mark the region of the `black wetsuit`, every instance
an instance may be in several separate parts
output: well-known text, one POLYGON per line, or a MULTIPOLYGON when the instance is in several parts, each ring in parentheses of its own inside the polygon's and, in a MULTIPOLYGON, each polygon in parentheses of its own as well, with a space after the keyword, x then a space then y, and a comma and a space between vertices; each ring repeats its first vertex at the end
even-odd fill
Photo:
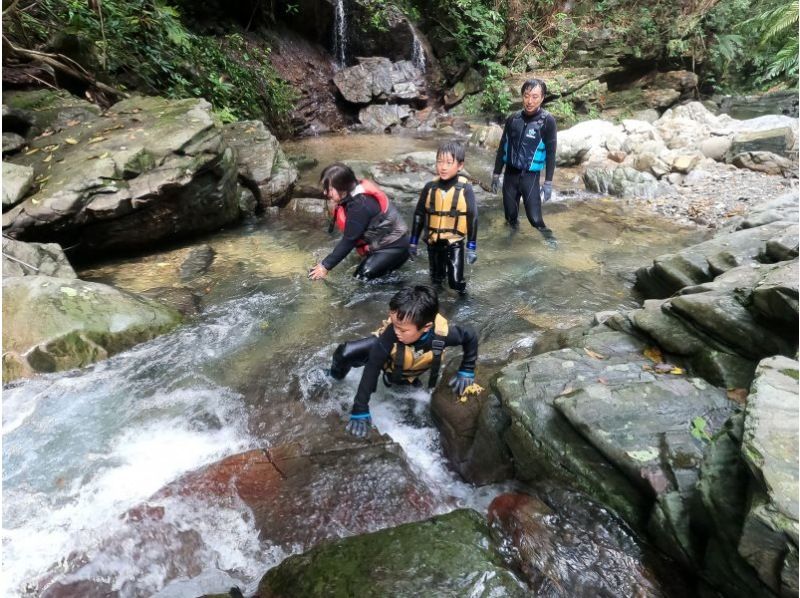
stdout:
POLYGON ((505 164, 506 170, 503 185, 503 203, 506 221, 514 228, 518 228, 518 213, 520 196, 524 203, 526 215, 530 223, 547 237, 551 237, 552 233, 546 226, 542 218, 540 186, 540 170, 545 169, 545 181, 552 181, 555 168, 557 137, 557 129, 554 117, 544 109, 540 108, 530 116, 523 111, 514 113, 507 119, 495 159, 494 174, 499 176, 505 164))
MULTIPOLYGON (((447 276, 449 287, 461 293, 465 293, 466 281, 464 277, 465 241, 463 240, 452 242, 442 240, 436 243, 427 243, 431 281, 436 285, 442 284, 447 276)), ((457 183, 458 176, 445 181, 432 181, 426 184, 421 193, 414 213, 411 234, 411 243, 416 245, 421 234, 428 224, 428 214, 426 210, 426 201, 431 188, 438 185, 445 193, 457 183)), ((467 209, 467 228, 466 249, 476 249, 476 244, 478 225, 478 212, 473 187, 467 182, 463 191, 467 209)))
MULTIPOLYGON (((390 357, 392 348, 399 342, 392 326, 390 325, 378 336, 373 336, 341 344, 337 347, 332 360, 331 374, 338 379, 344 378, 352 367, 364 367, 360 383, 354 400, 352 415, 369 413, 369 400, 376 388, 378 379, 390 357)), ((454 346, 462 346, 463 354, 459 371, 474 372, 478 354, 478 336, 471 326, 450 324, 445 341, 445 347, 454 346)), ((431 351, 435 333, 430 329, 413 346, 415 351, 431 351)))
MULTIPOLYGON (((362 239, 371 220, 380 213, 380 206, 374 199, 364 194, 357 194, 346 199, 340 204, 346 212, 346 222, 342 237, 331 253, 322 260, 322 265, 329 271, 342 261, 355 247, 358 240, 362 239)), ((368 253, 355 270, 354 276, 368 280, 381 276, 398 268, 408 259, 409 238, 407 234, 396 241, 386 246, 368 253)))

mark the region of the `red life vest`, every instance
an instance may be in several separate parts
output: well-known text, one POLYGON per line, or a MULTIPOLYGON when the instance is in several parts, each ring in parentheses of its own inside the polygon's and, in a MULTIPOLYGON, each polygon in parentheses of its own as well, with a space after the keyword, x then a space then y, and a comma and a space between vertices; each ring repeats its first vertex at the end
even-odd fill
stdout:
MULTIPOLYGON (((385 193, 374 183, 364 178, 357 187, 351 192, 351 196, 362 194, 372 198, 377 202, 380 208, 380 213, 379 218, 385 215, 389 207, 389 200, 385 193)), ((344 201, 336 206, 333 217, 336 226, 340 232, 344 232, 346 225, 346 211, 343 206, 344 201)), ((356 250, 358 254, 363 256, 370 252, 369 243, 363 238, 356 241, 356 250)))

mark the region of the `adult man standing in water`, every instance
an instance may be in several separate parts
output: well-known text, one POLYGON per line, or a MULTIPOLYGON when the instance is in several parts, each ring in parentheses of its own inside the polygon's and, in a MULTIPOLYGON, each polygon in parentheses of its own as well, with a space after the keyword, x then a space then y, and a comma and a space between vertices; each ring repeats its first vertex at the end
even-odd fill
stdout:
POLYGON ((541 107, 546 93, 546 84, 541 79, 531 79, 524 82, 521 89, 523 109, 511 115, 506 121, 502 137, 497 151, 491 186, 492 194, 497 192, 500 175, 505 165, 506 172, 503 184, 503 204, 506 221, 513 231, 518 230, 518 216, 520 196, 523 201, 527 217, 532 226, 539 230, 550 248, 555 248, 557 244, 553 233, 545 224, 542 217, 541 203, 549 201, 552 194, 552 183, 555 167, 557 132, 555 119, 549 112, 541 107), (545 182, 540 185, 541 170, 545 171, 545 182))

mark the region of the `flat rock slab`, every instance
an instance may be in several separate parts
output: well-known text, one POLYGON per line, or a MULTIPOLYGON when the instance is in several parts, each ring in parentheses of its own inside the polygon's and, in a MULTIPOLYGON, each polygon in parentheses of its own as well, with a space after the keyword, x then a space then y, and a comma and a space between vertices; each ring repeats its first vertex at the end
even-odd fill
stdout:
POLYGON ((13 206, 20 202, 32 185, 34 177, 34 171, 32 168, 7 162, 2 162, 2 202, 4 210, 13 206))
POLYGON ((39 275, 75 279, 77 275, 65 255, 61 247, 57 244, 26 243, 3 237, 2 242, 3 257, 2 264, 2 278, 10 277, 39 275))
POLYGON ((161 498, 176 495, 202 498, 219 497, 225 500, 242 500, 252 511, 255 525, 261 537, 283 547, 308 549, 324 540, 362 533, 432 516, 434 500, 431 494, 410 470, 401 449, 384 435, 366 445, 356 440, 329 438, 321 439, 312 447, 290 444, 238 454, 187 475, 169 485, 150 499, 149 504, 156 505, 161 498))

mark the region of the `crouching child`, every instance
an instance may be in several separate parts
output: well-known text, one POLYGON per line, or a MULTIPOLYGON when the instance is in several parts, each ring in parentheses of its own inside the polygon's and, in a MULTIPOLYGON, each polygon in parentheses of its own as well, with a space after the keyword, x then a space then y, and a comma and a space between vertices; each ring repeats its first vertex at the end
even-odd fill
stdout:
POLYGON ((378 379, 382 376, 385 386, 402 385, 421 386, 420 376, 429 370, 428 388, 433 389, 437 383, 446 346, 461 346, 463 353, 461 363, 456 374, 448 382, 456 396, 463 396, 474 383, 478 346, 477 334, 471 326, 449 323, 440 313, 437 292, 429 286, 419 285, 401 290, 392 297, 389 303, 389 319, 373 336, 340 344, 334 352, 330 373, 336 379, 342 380, 352 367, 364 367, 346 431, 358 437, 366 437, 371 426, 369 400, 377 386, 378 379))

